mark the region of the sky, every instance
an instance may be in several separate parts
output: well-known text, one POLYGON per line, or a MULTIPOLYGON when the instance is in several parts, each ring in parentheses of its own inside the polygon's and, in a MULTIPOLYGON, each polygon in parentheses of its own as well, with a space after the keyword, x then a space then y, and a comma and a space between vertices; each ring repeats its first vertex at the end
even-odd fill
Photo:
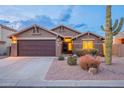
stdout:
MULTIPOLYGON (((105 18, 106 6, 98 5, 100 6, 92 5, 70 5, 66 6, 58 5, 30 5, 22 6, 24 5, 18 6, 20 5, 14 6, 2 6, 1 4, 0 9, 0 24, 1 24, 17 29, 18 31, 28 26, 35 24, 37 24, 48 29, 51 29, 59 25, 63 25, 68 26, 72 28, 81 32, 91 31, 100 35, 104 35, 104 33, 101 29, 100 26, 105 24, 105 18)), ((112 6, 112 23, 113 21, 113 24, 116 19, 121 19, 119 18, 124 17, 124 6, 112 6)), ((124 31, 124 27, 123 25, 122 31, 124 31)))

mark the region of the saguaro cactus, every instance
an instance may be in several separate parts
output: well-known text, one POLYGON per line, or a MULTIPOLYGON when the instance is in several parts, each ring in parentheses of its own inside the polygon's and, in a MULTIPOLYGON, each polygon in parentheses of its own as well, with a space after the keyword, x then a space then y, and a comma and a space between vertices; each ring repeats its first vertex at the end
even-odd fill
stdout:
POLYGON ((112 25, 111 12, 111 5, 107 5, 106 8, 106 20, 105 29, 102 25, 101 28, 104 32, 105 30, 105 58, 106 64, 110 65, 112 60, 112 50, 113 36, 117 34, 118 34, 118 33, 121 29, 123 25, 124 19, 124 18, 121 18, 120 21, 120 23, 117 19, 114 23, 114 25, 112 25))

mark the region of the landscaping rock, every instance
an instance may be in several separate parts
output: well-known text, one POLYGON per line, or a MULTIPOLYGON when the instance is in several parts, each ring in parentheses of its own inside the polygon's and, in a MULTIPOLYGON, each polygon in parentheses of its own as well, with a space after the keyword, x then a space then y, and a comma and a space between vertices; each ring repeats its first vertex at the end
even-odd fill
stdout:
POLYGON ((93 67, 89 68, 88 72, 92 74, 93 75, 97 73, 98 72, 97 68, 91 68, 93 67))

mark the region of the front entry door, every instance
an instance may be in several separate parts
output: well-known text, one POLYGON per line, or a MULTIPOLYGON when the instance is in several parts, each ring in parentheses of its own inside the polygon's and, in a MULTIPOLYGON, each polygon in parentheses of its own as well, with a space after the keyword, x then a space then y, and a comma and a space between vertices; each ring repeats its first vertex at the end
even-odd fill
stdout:
POLYGON ((70 37, 65 37, 63 41, 63 53, 72 53, 72 38, 70 37))
POLYGON ((63 43, 63 53, 67 53, 68 51, 68 44, 64 42, 63 43))
POLYGON ((72 43, 63 42, 63 53, 67 53, 68 54, 72 53, 72 43))

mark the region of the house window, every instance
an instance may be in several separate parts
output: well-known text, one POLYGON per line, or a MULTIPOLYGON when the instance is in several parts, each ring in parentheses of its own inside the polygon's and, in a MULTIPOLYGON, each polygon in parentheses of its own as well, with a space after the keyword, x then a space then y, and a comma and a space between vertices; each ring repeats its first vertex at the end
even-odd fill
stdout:
POLYGON ((82 48, 85 49, 93 49, 94 47, 94 45, 93 40, 83 40, 82 48))
POLYGON ((64 38, 64 42, 72 42, 72 39, 67 37, 68 38, 64 38))

